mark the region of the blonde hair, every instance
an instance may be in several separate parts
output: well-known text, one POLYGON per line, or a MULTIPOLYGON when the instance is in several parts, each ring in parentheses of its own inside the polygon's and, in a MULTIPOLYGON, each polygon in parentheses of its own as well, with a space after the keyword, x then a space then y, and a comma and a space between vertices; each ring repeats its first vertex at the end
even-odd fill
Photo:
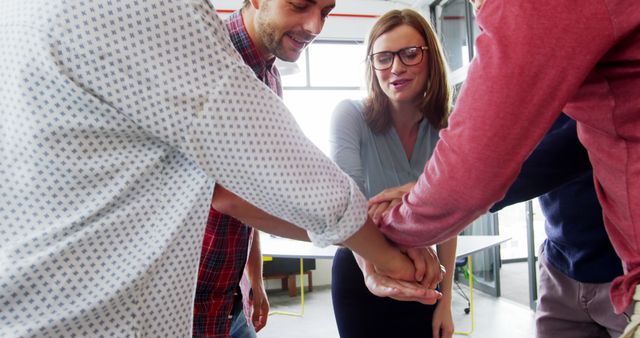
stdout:
POLYGON ((434 128, 438 130, 446 127, 452 99, 452 90, 448 80, 448 68, 438 39, 431 25, 416 11, 409 9, 393 10, 381 16, 371 29, 368 39, 366 51, 367 55, 366 78, 368 89, 368 95, 364 102, 364 114, 368 127, 376 133, 386 132, 392 125, 389 99, 383 91, 379 84, 369 57, 371 55, 374 42, 382 35, 402 25, 407 25, 413 28, 423 37, 428 48, 425 52, 427 56, 422 60, 428 62, 429 75, 424 89, 425 94, 419 104, 420 109, 425 117, 434 128))

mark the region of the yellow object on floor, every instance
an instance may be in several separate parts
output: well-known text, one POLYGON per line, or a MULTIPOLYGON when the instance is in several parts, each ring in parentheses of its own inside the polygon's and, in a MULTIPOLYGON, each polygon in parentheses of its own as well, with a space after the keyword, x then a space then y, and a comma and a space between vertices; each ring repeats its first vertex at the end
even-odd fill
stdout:
POLYGON ((469 291, 470 289, 469 298, 470 318, 471 326, 469 331, 457 331, 453 334, 466 335, 471 335, 474 330, 474 313, 473 290, 473 276, 472 261, 472 257, 470 254, 468 257, 469 280, 469 291))

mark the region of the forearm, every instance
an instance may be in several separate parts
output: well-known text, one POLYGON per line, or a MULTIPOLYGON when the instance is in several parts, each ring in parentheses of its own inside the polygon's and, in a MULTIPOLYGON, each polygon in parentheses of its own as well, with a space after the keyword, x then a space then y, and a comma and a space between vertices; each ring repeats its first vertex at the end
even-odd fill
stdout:
POLYGON ((262 285, 262 277, 263 267, 261 251, 260 242, 260 231, 254 229, 253 239, 246 266, 247 273, 252 286, 253 287, 262 285))
POLYGON ((457 245, 457 238, 453 238, 437 246, 437 253, 441 264, 445 267, 446 271, 443 279, 440 284, 440 290, 443 294, 443 298, 451 303, 453 281, 455 270, 456 251, 457 245))
MULTIPOLYGON (((383 271, 394 277, 413 281, 414 268, 410 260, 395 247, 390 244, 371 221, 367 220, 364 226, 358 231, 342 243, 357 253, 383 271)), ((292 224, 264 212, 230 192, 221 186, 216 185, 212 202, 212 206, 217 210, 240 220, 256 228, 279 236, 308 241, 309 237, 304 230, 292 224)))
POLYGON ((298 240, 309 241, 308 233, 303 229, 283 220, 269 214, 256 207, 219 185, 216 185, 212 201, 213 208, 223 213, 231 216, 255 228, 278 236, 290 238, 298 240))

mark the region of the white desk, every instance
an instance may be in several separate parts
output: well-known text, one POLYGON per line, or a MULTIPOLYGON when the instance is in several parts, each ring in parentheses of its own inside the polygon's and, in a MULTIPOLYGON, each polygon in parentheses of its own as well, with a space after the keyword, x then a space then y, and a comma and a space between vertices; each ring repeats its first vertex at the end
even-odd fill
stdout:
POLYGON ((479 235, 464 235, 458 237, 456 255, 456 257, 461 257, 468 256, 483 250, 500 244, 509 240, 511 237, 500 235, 485 235, 487 236, 479 235))
MULTIPOLYGON (((295 258, 307 258, 332 259, 338 246, 330 246, 323 248, 316 247, 312 243, 277 237, 267 234, 263 234, 260 239, 262 255, 272 257, 295 258)), ((456 257, 464 257, 502 243, 510 239, 510 237, 504 236, 474 236, 458 236, 458 241, 456 253, 456 257)))
POLYGON ((262 255, 266 256, 284 258, 307 258, 332 259, 338 247, 336 246, 330 246, 323 248, 317 247, 311 243, 295 240, 272 236, 268 234, 262 233, 260 237, 260 244, 262 255))

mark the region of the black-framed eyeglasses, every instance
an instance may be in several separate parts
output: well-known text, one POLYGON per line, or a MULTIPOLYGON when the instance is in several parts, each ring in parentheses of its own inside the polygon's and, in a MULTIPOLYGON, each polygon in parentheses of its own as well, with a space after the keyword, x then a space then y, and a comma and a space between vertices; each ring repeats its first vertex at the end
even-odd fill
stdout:
POLYGON ((413 66, 421 63, 424 57, 424 51, 429 49, 427 46, 411 46, 395 51, 385 51, 374 53, 369 55, 369 59, 372 64, 374 69, 379 70, 385 70, 391 68, 395 59, 395 55, 398 55, 401 62, 407 66, 413 66))

